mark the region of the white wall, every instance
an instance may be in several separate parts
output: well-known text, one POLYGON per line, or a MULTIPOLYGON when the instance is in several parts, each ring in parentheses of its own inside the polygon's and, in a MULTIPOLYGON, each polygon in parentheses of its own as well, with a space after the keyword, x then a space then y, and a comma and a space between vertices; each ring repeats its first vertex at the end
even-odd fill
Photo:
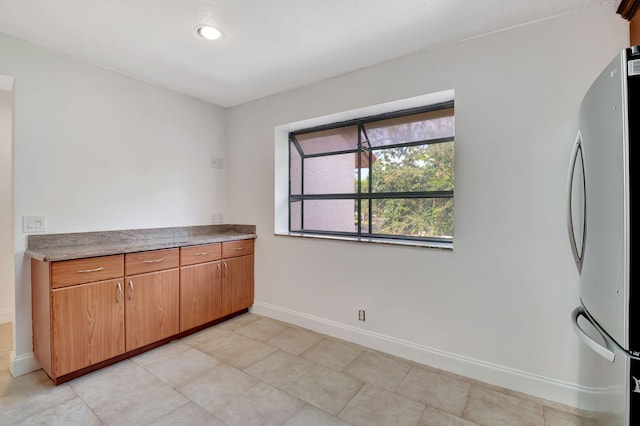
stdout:
POLYGON ((573 405, 578 401, 578 341, 570 326, 569 313, 578 303, 578 276, 571 257, 565 225, 565 191, 569 156, 577 128, 577 114, 582 97, 601 69, 628 43, 628 24, 616 15, 612 4, 577 14, 566 15, 397 60, 236 107, 228 115, 231 221, 257 224, 256 257, 256 303, 253 311, 288 321, 492 383, 573 405), (456 141, 455 238, 453 251, 274 236, 274 163, 274 126, 448 89, 455 89, 456 141), (357 322, 357 309, 367 310, 367 322, 357 322))
POLYGON ((0 75, 0 324, 12 322, 14 315, 13 307, 14 281, 14 249, 13 226, 13 115, 14 98, 13 87, 14 83, 13 79, 7 76, 0 75))
POLYGON ((227 213, 226 170, 210 169, 208 160, 213 156, 225 157, 224 109, 71 58, 0 34, 0 73, 15 77, 15 192, 16 336, 13 372, 19 374, 34 367, 32 353, 29 262, 24 259, 26 238, 21 225, 23 215, 46 215, 46 232, 53 233, 211 224, 213 212, 227 213))

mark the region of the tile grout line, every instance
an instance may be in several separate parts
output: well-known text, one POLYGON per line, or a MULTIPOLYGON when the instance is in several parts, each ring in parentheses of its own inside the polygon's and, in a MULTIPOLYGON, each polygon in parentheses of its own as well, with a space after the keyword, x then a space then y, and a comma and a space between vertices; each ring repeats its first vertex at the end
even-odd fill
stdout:
POLYGON ((96 417, 101 423, 103 425, 107 424, 106 423, 89 405, 76 391, 71 385, 71 383, 67 384, 72 391, 82 402, 96 417))
POLYGON ((354 394, 352 398, 345 404, 335 416, 336 417, 340 418, 340 415, 344 410, 357 396, 362 390, 367 383, 368 382, 362 381, 362 384, 354 394))
POLYGON ((402 384, 409 374, 410 372, 414 367, 413 365, 410 365, 409 368, 392 393, 401 397, 407 398, 408 400, 422 404, 424 407, 418 419, 418 424, 419 424, 427 409, 428 405, 420 401, 417 401, 413 399, 400 394, 397 392, 402 384))
POLYGON ((412 369, 413 369, 413 365, 409 365, 409 367, 407 371, 404 375, 403 377, 393 391, 395 393, 399 395, 397 392, 402 384, 409 374, 412 369))
POLYGON ((473 422, 472 420, 465 417, 465 412, 468 406, 469 402, 469 393, 470 395, 472 388, 476 385, 472 383, 471 382, 465 398, 465 403, 461 412, 460 417, 461 418, 468 421, 473 422))

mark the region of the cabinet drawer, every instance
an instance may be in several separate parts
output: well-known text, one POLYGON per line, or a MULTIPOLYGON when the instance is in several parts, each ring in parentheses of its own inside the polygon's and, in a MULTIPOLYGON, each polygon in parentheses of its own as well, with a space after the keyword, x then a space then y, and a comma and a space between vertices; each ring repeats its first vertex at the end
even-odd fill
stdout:
POLYGON ((112 256, 105 256, 53 262, 51 264, 51 288, 58 288, 73 285, 99 281, 117 278, 124 276, 124 255, 114 255, 112 256))
POLYGON ((180 265, 183 266, 219 260, 221 257, 221 243, 213 243, 215 244, 197 245, 198 246, 182 247, 180 250, 180 265))
POLYGON ((222 243, 222 258, 228 258, 246 255, 253 254, 254 250, 254 239, 248 239, 246 240, 241 240, 225 242, 222 243))
POLYGON ((125 276, 133 275, 168 269, 179 267, 179 248, 174 249, 158 250, 134 253, 129 253, 125 255, 125 276))

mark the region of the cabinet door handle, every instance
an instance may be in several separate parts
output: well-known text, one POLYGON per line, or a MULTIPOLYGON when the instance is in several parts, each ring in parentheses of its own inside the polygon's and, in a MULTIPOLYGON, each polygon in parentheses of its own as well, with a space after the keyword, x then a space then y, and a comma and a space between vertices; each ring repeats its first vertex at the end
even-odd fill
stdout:
POLYGON ((195 253, 195 256, 202 256, 210 254, 207 252, 202 252, 200 253, 195 253))
POLYGON ((131 279, 129 282, 130 293, 129 296, 129 300, 132 300, 134 295, 134 285, 131 279))
POLYGON ((219 279, 221 276, 221 268, 220 263, 217 263, 218 275, 219 279))
POLYGON ((103 267, 97 267, 99 268, 92 269, 78 270, 77 273, 88 273, 101 271, 105 268, 103 267))
POLYGON ((228 275, 228 267, 227 262, 224 263, 225 269, 225 279, 228 275))
POLYGON ((161 259, 151 260, 145 260, 144 263, 158 263, 164 261, 164 258, 159 258, 161 259))
POLYGON ((117 300, 118 304, 120 304, 122 300, 123 292, 122 285, 119 281, 117 284, 118 294, 117 300))

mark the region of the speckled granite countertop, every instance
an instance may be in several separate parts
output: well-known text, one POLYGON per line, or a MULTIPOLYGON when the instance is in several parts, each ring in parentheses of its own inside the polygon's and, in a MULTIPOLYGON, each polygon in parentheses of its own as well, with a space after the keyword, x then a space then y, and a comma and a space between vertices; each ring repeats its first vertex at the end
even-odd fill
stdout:
POLYGON ((256 225, 206 225, 198 226, 111 231, 59 234, 29 235, 28 240, 26 254, 35 259, 43 261, 56 261, 162 249, 213 243, 217 242, 256 238, 256 225))

